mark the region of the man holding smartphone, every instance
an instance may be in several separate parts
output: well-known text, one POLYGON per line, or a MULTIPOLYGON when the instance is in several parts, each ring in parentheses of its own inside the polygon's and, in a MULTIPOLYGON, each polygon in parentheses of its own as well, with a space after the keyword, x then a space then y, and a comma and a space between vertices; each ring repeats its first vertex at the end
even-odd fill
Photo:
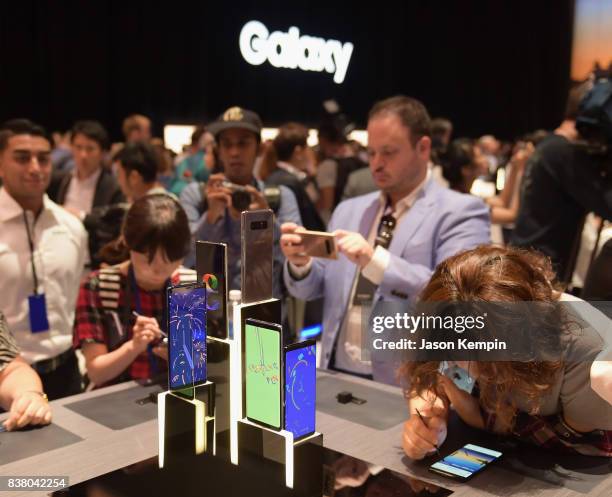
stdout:
POLYGON ((363 352, 369 349, 368 340, 362 341, 361 309, 383 301, 412 303, 428 281, 435 267, 446 258, 457 253, 489 242, 489 212, 484 203, 475 197, 454 192, 438 185, 429 172, 431 145, 429 116, 423 104, 409 97, 397 96, 376 103, 370 112, 368 126, 370 169, 373 179, 380 191, 353 198, 341 203, 333 213, 328 229, 335 235, 340 256, 337 260, 311 257, 305 254, 299 227, 295 222, 282 225, 281 247, 288 261, 284 271, 285 284, 293 296, 307 300, 324 296, 322 351, 322 366, 393 384, 397 364, 373 350, 371 361, 364 359, 363 352))
MULTIPOLYGON (((228 290, 241 289, 240 274, 241 246, 240 239, 240 215, 242 210, 258 210, 271 208, 264 192, 264 184, 255 178, 254 170, 260 150, 262 121, 255 112, 237 107, 230 107, 207 129, 215 136, 219 146, 219 157, 225 172, 211 175, 206 185, 204 199, 198 184, 188 185, 181 196, 181 202, 188 213, 202 212, 197 222, 190 224, 196 240, 228 243, 228 269, 229 285, 228 290), (246 199, 244 205, 235 205, 240 198, 246 199)), ((280 237, 280 223, 289 222, 301 224, 299 209, 294 195, 288 187, 280 186, 280 205, 276 208, 273 293, 275 297, 281 297, 281 274, 284 258, 278 247, 278 241, 280 237)), ((193 265, 195 256, 193 249, 191 254, 186 260, 187 267, 193 265)))

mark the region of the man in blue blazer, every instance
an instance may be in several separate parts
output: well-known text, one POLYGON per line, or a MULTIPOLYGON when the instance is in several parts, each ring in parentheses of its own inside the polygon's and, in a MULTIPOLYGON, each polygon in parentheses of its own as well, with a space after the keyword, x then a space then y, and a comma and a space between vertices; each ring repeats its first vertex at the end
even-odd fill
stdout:
MULTIPOLYGON (((432 178, 428 167, 431 149, 430 120, 426 109, 419 101, 405 96, 397 96, 378 102, 370 111, 368 125, 368 151, 372 176, 380 191, 353 198, 341 203, 333 213, 328 228, 336 237, 339 255, 337 260, 314 258, 305 255, 299 231, 303 228, 293 223, 285 223, 282 227, 281 247, 287 259, 284 269, 284 279, 289 293, 306 301, 324 296, 322 350, 321 366, 355 374, 388 383, 396 383, 397 361, 372 349, 371 360, 363 360, 361 317, 362 306, 376 305, 382 302, 413 303, 438 264, 453 254, 490 242, 489 210, 479 198, 454 192, 439 185, 432 178), (370 287, 370 300, 362 300, 370 287)), ((372 330, 365 330, 366 337, 372 334, 372 330)))

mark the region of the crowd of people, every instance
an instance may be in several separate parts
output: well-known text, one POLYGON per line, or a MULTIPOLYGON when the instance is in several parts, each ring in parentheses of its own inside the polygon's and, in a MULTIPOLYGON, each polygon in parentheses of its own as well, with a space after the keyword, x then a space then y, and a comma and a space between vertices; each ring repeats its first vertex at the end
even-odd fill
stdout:
MULTIPOLYGON (((349 138, 345 121, 328 114, 318 128, 318 146, 308 146, 308 129, 297 121, 282 125, 273 141, 261 142, 262 120, 255 111, 231 106, 213 122, 197 127, 183 154, 176 156, 152 135, 151 121, 143 115, 128 116, 123 123, 124 142, 111 146, 107 130, 97 121, 77 121, 68 133, 49 137, 41 126, 22 118, 0 125, 0 293, 0 406, 10 412, 6 429, 50 422, 49 400, 130 379, 149 379, 167 370, 167 351, 162 343, 165 290, 169 285, 195 281, 195 240, 223 242, 228 246, 228 290, 240 289, 240 210, 273 209, 275 216, 273 294, 286 305, 302 306, 303 314, 322 310, 321 367, 392 384, 403 378, 412 413, 417 406, 430 422, 411 416, 404 429, 404 451, 412 458, 423 458, 443 442, 450 405, 470 425, 512 435, 531 442, 596 455, 612 456, 612 408, 610 354, 601 323, 592 326, 576 346, 585 350, 592 364, 548 363, 458 363, 478 385, 470 395, 456 387, 435 362, 395 364, 373 350, 365 359, 362 310, 389 302, 412 304, 421 301, 557 301, 581 290, 570 287, 585 216, 594 212, 600 232, 582 297, 605 300, 612 296, 606 222, 612 219, 612 188, 595 167, 577 167, 575 157, 580 134, 575 125, 579 102, 586 90, 581 88, 570 95, 565 121, 554 131, 538 130, 506 144, 487 134, 479 138, 453 137, 453 124, 446 118, 431 119, 425 105, 412 97, 396 96, 374 103, 367 118, 367 147, 349 138), (337 260, 306 256, 300 234, 305 229, 334 233, 339 254, 337 260), (234 205, 236 187, 247 193, 248 204, 234 205), (485 196, 477 185, 494 185, 485 196), (316 300, 322 305, 303 308, 304 302, 316 300)), ((296 338, 303 323, 294 314, 284 324, 296 338)))

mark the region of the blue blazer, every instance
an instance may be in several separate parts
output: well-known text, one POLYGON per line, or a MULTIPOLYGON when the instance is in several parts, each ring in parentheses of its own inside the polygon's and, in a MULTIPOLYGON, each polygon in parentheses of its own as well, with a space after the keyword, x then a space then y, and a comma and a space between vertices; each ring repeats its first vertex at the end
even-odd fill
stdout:
MULTIPOLYGON (((382 281, 374 296, 374 304, 381 301, 413 303, 429 280, 436 266, 450 256, 477 246, 490 243, 490 223, 489 210, 483 201, 476 197, 455 192, 439 185, 434 179, 430 178, 409 210, 396 227, 389 249, 391 257, 382 281)), ((293 279, 286 263, 283 276, 290 293, 297 298, 308 300, 324 297, 321 367, 328 367, 342 320, 347 310, 352 284, 358 267, 341 253, 336 260, 314 258, 312 268, 307 276, 300 280, 293 279)), ((339 204, 333 214, 328 227, 329 231, 343 229, 360 233, 367 238, 380 207, 380 191, 349 199, 339 204)), ((398 365, 372 352, 372 364, 374 380, 395 384, 395 372, 398 365)))

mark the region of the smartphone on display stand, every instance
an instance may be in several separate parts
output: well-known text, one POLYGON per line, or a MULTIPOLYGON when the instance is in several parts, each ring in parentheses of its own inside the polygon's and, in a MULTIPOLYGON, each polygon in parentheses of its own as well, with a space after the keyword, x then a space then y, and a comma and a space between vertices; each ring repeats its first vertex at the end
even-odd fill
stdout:
POLYGON ((278 431, 283 427, 282 412, 282 390, 281 386, 282 372, 282 327, 277 324, 247 318, 245 326, 244 362, 243 366, 245 373, 246 416, 249 420, 278 431))
POLYGON ((312 257, 315 257, 331 259, 337 259, 337 249, 335 236, 331 233, 305 230, 296 232, 302 239, 302 243, 304 246, 304 253, 312 257))
POLYGON ((483 470, 492 463, 496 461, 502 456, 502 452, 472 444, 466 444, 466 445, 435 463, 430 466, 428 470, 460 481, 467 481, 475 475, 483 470))
POLYGON ((227 315, 227 297, 228 293, 226 277, 227 273, 227 245, 223 243, 217 243, 198 241, 196 245, 196 266, 198 281, 205 285, 207 296, 207 307, 206 328, 207 336, 217 338, 224 339, 228 338, 227 315))
POLYGON ((294 440, 303 438, 314 433, 316 428, 315 424, 316 412, 316 343, 314 339, 289 345, 284 348, 284 359, 283 363, 284 379, 284 394, 283 398, 284 412, 284 429, 294 434, 294 440))
POLYGON ((168 385, 170 390, 184 396, 193 397, 195 386, 206 383, 207 379, 206 316, 206 287, 199 283, 189 283, 168 288, 167 293, 168 364, 168 385))
POLYGON ((274 218, 273 210, 269 210, 245 211, 241 213, 241 243, 242 259, 241 271, 242 303, 249 303, 272 299, 273 257, 274 218))

